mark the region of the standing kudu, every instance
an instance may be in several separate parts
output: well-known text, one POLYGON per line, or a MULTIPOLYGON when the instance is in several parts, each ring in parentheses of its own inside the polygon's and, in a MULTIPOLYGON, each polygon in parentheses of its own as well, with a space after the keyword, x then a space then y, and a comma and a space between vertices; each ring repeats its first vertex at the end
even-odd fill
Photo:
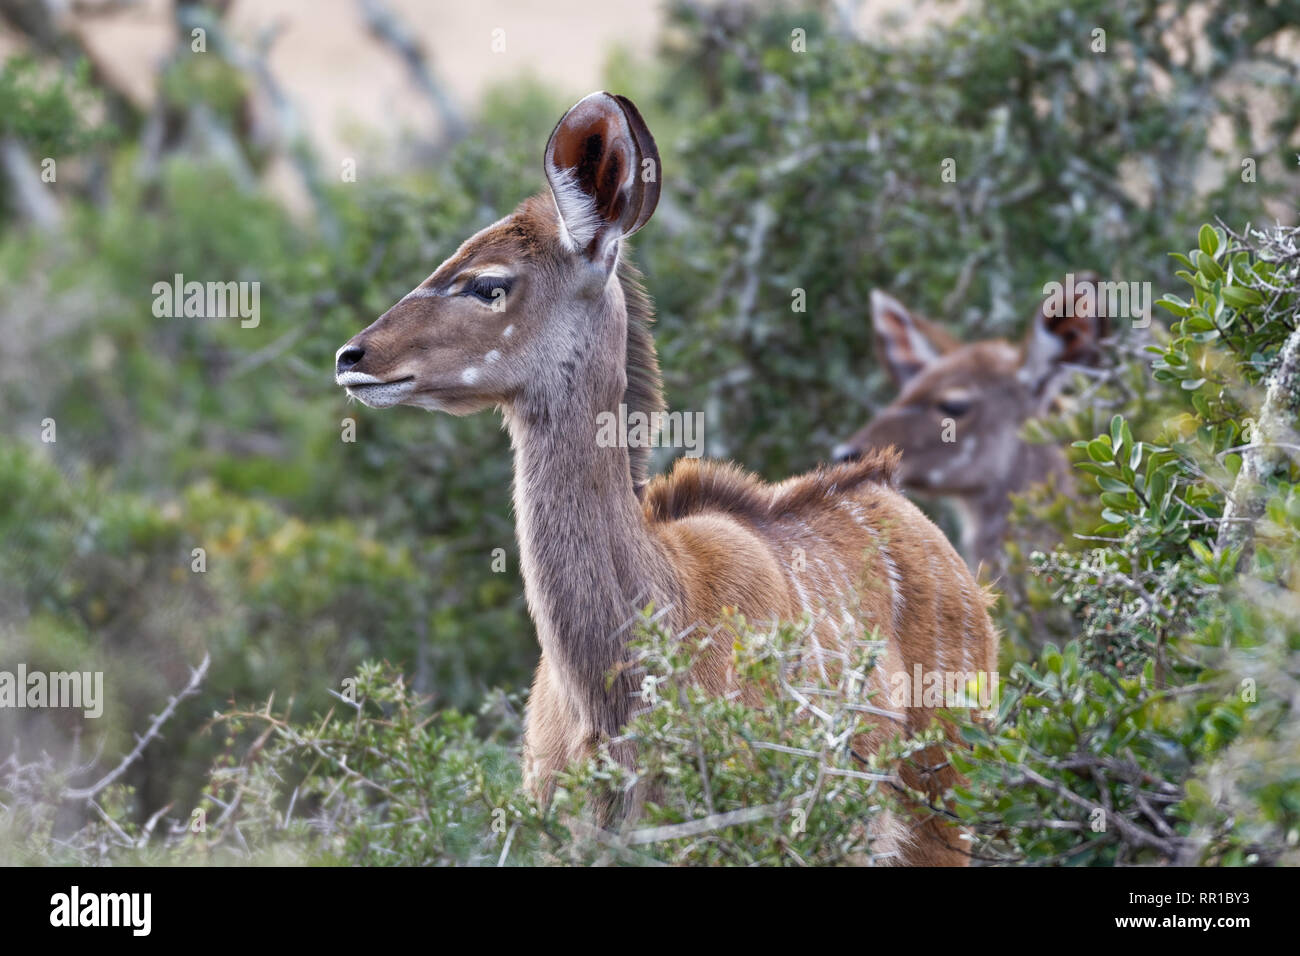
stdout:
POLYGON ((1003 340, 986 340, 964 345, 878 289, 872 295, 872 316, 878 357, 900 390, 896 399, 831 454, 835 462, 851 461, 873 450, 894 446, 901 452, 900 477, 903 487, 921 496, 946 496, 958 504, 962 523, 962 550, 973 569, 983 564, 995 577, 1002 567, 1002 545, 1012 504, 1011 497, 1052 478, 1059 486, 1069 478, 1068 462, 1058 446, 1028 443, 1020 435, 1027 420, 1048 412, 1071 367, 1097 364, 1100 340, 1109 332, 1103 296, 1098 292, 1097 277, 1090 273, 1074 278, 1066 285, 1076 296, 1071 309, 1059 309, 1049 297, 1035 314, 1024 341, 1019 346, 1003 340))
MULTIPOLYGON (((659 197, 660 162, 655 142, 636 108, 626 98, 598 92, 583 99, 563 116, 544 151, 544 169, 550 188, 470 238, 423 282, 337 353, 336 382, 372 408, 404 404, 463 415, 495 406, 502 410, 514 452, 514 503, 526 596, 542 650, 525 721, 525 777, 531 789, 545 801, 557 770, 619 734, 639 691, 627 667, 630 623, 651 602, 676 633, 718 622, 733 608, 752 622, 813 618, 820 647, 842 640, 846 619, 860 631, 878 626, 884 668, 907 672, 995 672, 995 638, 984 594, 940 531, 889 484, 896 458, 885 452, 770 486, 731 465, 680 459, 671 475, 645 485, 650 448, 598 440, 598 421, 624 404, 629 412, 653 413, 664 407, 648 303, 622 242, 648 222, 659 197)), ((876 839, 913 863, 964 863, 961 836, 930 813, 911 826, 894 816, 876 839)), ((701 642, 691 677, 717 695, 737 690, 729 641, 701 642)), ((927 770, 899 769, 904 782, 937 797, 959 777, 938 759, 927 770)), ((901 731, 929 726, 934 710, 907 708, 901 731)), ((625 742, 614 748, 615 757, 634 767, 635 755, 625 742)))

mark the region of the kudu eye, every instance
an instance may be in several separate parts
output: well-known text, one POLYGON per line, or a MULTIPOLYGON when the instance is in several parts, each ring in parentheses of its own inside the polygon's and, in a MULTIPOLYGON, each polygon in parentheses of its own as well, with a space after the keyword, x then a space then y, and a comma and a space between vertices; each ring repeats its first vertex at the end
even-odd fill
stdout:
POLYGON ((955 396, 942 399, 938 401, 936 406, 940 412, 947 416, 955 418, 963 415, 968 412, 972 404, 971 400, 967 397, 958 397, 955 396))
POLYGON ((511 281, 502 277, 477 277, 467 281, 460 294, 474 297, 488 304, 494 304, 509 292, 511 281))
POLYGON ((852 445, 847 443, 842 443, 833 448, 831 454, 831 459, 832 463, 839 463, 859 460, 862 455, 861 451, 852 445))

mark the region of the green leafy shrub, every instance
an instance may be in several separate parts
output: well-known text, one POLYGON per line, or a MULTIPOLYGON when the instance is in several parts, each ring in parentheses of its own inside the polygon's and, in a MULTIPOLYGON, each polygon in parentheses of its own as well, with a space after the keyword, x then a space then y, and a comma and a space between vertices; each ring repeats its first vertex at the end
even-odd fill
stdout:
MULTIPOLYGON (((776 805, 781 811, 687 839, 622 847, 571 835, 557 816, 534 819, 517 787, 513 717, 467 718, 493 686, 524 687, 537 657, 513 550, 508 442, 487 422, 347 405, 330 378, 333 350, 401 297, 465 238, 541 186, 540 147, 569 98, 537 84, 512 82, 485 98, 473 129, 426 170, 367 173, 349 185, 313 180, 311 215, 292 214, 250 175, 266 156, 247 148, 237 170, 191 148, 153 153, 128 125, 79 124, 86 73, 52 78, 26 61, 10 61, 0 77, 0 132, 37 157, 52 149, 92 161, 56 233, 20 229, 6 201, 0 243, 0 540, 0 662, 107 671, 108 710, 101 724, 5 722, 3 826, 26 860, 151 859, 206 791, 210 822, 225 813, 239 778, 204 775, 219 747, 258 780, 197 857, 476 863, 505 860, 842 861, 873 853, 858 819, 878 811, 870 780, 805 796, 809 766, 855 766, 808 738, 797 755, 746 746, 810 732, 774 700, 771 715, 681 692, 662 695, 636 726, 662 795, 643 825, 673 827, 710 816, 692 753, 668 746, 716 723, 720 735, 706 753, 715 812, 776 805), (152 285, 179 272, 189 279, 261 282, 260 325, 154 317, 152 285), (121 757, 206 651, 213 664, 192 702, 93 804, 60 796, 121 757), (392 672, 366 671, 363 712, 342 708, 315 739, 318 715, 365 660, 390 660, 392 672), (200 733, 207 714, 274 695, 279 704, 226 740, 200 733), (292 791, 318 773, 309 801, 344 822, 321 831, 289 809, 292 791), (389 804, 315 752, 375 775, 399 799, 389 804), (274 720, 279 749, 264 770, 246 749, 274 720), (417 777, 444 803, 439 819, 422 820, 417 777), (791 831, 794 805, 807 810, 806 831, 791 831), (58 442, 40 441, 44 420, 58 422, 58 442), (101 742, 101 764, 74 772, 101 742), (455 767, 488 767, 475 782, 455 767), (190 570, 201 546, 208 570, 190 570)), ((706 411, 708 450, 777 479, 808 467, 892 395, 872 355, 868 293, 883 286, 969 337, 1016 334, 1047 281, 1080 267, 1169 287, 1180 264, 1194 278, 1189 300, 1168 302, 1178 323, 1149 365, 1124 352, 1104 385, 1082 386, 1071 414, 1040 426, 1047 440, 1089 439, 1071 454, 1106 482, 1083 502, 1052 496, 1031 507, 1065 538, 1002 611, 1008 659, 1018 659, 1001 725, 970 730, 975 751, 966 811, 990 857, 1101 862, 1173 858, 1225 862, 1286 858, 1295 836, 1292 550, 1295 519, 1289 460, 1248 454, 1247 418, 1257 422, 1295 298, 1285 246, 1216 233, 1181 263, 1163 251, 1213 210, 1226 222, 1254 218, 1287 187, 1300 87, 1274 53, 1289 29, 1287 4, 986 0, 913 39, 889 44, 852 37, 830 3, 717 5, 672 3, 660 56, 648 64, 614 63, 610 87, 632 93, 659 138, 666 173, 660 211, 633 243, 662 317, 657 332, 672 407, 706 411), (1017 772, 1011 758, 1152 836, 1095 834, 1083 806, 1017 772), (1261 137, 1237 78, 1278 107, 1261 137), (1205 9, 1203 58, 1171 42, 1205 9), (1029 665, 1049 632, 1076 643, 1029 665), (1243 509, 1224 515, 1230 490, 1246 475, 1243 509), (1070 761, 1084 751, 1101 762, 1087 780, 1070 761), (1204 131, 1221 118, 1229 135, 1207 151, 1204 131), (1258 158, 1258 181, 1242 179, 1242 156, 1258 158), (1109 53, 1090 49, 1096 28, 1107 31, 1109 53), (1241 679, 1254 680, 1255 702, 1239 699, 1241 679)), ((224 59, 169 68, 161 102, 239 141, 240 102, 253 85, 224 59)), ((564 798, 580 817, 587 791, 620 783, 600 761, 575 769, 564 798)), ((668 653, 646 665, 676 688, 681 663, 668 653)), ((1295 439, 1265 430, 1277 452, 1295 439)))
POLYGON ((553 802, 543 810, 520 788, 518 701, 492 694, 477 717, 430 708, 397 669, 366 663, 325 715, 297 721, 270 699, 261 708, 228 710, 211 721, 222 742, 206 785, 195 801, 162 808, 145 826, 131 822, 140 793, 118 785, 90 797, 95 814, 57 830, 50 808, 68 797, 68 773, 45 762, 11 766, 7 781, 0 775, 1 813, 0 847, 17 860, 94 858, 100 861, 384 865, 646 864, 813 865, 890 862, 898 845, 882 836, 906 791, 889 768, 942 739, 939 728, 910 739, 894 733, 876 754, 859 754, 854 745, 888 713, 873 704, 871 677, 879 644, 857 640, 844 655, 823 651, 820 658, 838 677, 819 687, 810 668, 809 629, 792 624, 757 630, 736 619, 703 639, 730 642, 739 674, 753 689, 744 699, 715 697, 690 684, 690 670, 697 644, 662 630, 648 610, 638 630, 633 664, 643 672, 643 711, 625 728, 639 758, 635 773, 613 759, 607 742, 561 775, 553 802), (612 830, 598 826, 600 809, 625 798, 644 804, 639 814, 612 830))
POLYGON ((1080 445, 1088 457, 1078 467, 1094 476, 1102 511, 1087 552, 1061 550, 1038 556, 1037 569, 1076 618, 1077 635, 1062 651, 1050 646, 1033 666, 1017 665, 1003 694, 1003 718, 994 729, 967 728, 974 752, 958 759, 971 773, 972 787, 963 793, 965 817, 981 826, 991 853, 1037 862, 1115 862, 1244 863, 1294 861, 1300 830, 1300 753, 1294 733, 1300 673, 1300 619, 1294 611, 1300 548, 1296 422, 1300 406, 1300 256, 1294 227, 1232 236, 1225 229, 1204 226, 1196 250, 1176 256, 1191 297, 1167 295, 1160 302, 1177 317, 1167 344, 1151 347, 1153 376, 1183 408, 1148 440, 1136 439, 1126 419, 1117 415, 1107 431, 1080 445))
POLYGON ((910 738, 884 731, 885 744, 873 755, 854 749, 862 736, 889 722, 871 683, 880 643, 846 634, 844 651, 813 651, 809 629, 794 623, 757 629, 738 619, 719 625, 704 636, 685 639, 661 628, 648 613, 633 662, 641 677, 643 711, 630 722, 624 735, 638 754, 635 772, 613 759, 609 742, 561 778, 556 797, 557 812, 583 816, 628 798, 643 808, 616 832, 580 831, 597 837, 575 847, 583 859, 699 865, 826 865, 894 861, 899 848, 887 835, 891 823, 901 812, 898 796, 905 792, 890 767, 942 739, 940 730, 910 738), (749 691, 736 697, 717 697, 690 682, 692 660, 703 642, 724 641, 731 645, 736 676, 749 691), (819 660, 831 679, 819 681, 811 660, 819 660))

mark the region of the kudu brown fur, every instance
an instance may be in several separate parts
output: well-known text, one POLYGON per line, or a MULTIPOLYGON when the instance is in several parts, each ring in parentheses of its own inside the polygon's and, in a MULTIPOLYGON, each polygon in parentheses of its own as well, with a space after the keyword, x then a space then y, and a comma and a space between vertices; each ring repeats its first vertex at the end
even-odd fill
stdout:
POLYGON ((1027 442, 1021 435, 1026 422, 1049 411, 1071 369, 1098 364, 1101 340, 1110 331, 1102 296, 1097 293, 1098 276, 1087 273, 1071 279, 1075 307, 1058 315, 1053 300, 1047 298, 1034 315, 1022 344, 997 339, 960 344, 935 324, 910 311, 892 297, 878 290, 872 294, 872 316, 877 355, 900 391, 895 400, 831 454, 834 461, 846 461, 891 445, 901 451, 900 478, 904 488, 923 497, 945 497, 957 503, 962 525, 962 549, 969 564, 995 580, 1003 569, 1002 548, 1014 496, 1049 480, 1064 488, 1070 477, 1067 461, 1059 446, 1027 442))
MULTIPOLYGON (((713 625, 734 610, 753 622, 814 618, 820 647, 841 640, 847 614, 860 632, 878 626, 885 671, 994 672, 996 644, 985 595, 939 530, 891 486, 896 457, 886 451, 770 486, 730 465, 681 459, 670 475, 646 483, 649 448, 607 447, 596 439, 598 416, 625 403, 631 411, 658 411, 663 404, 648 301, 623 253, 623 240, 647 222, 658 200, 660 165, 655 143, 636 108, 626 98, 598 92, 583 99, 559 121, 543 161, 550 189, 470 238, 423 283, 338 351, 336 377, 351 395, 374 407, 405 404, 462 415, 495 406, 502 410, 514 452, 514 500, 526 597, 542 649, 526 718, 525 765, 529 787, 546 800, 556 772, 604 739, 616 740, 639 695, 624 664, 636 614, 652 602, 675 632, 713 625)), ((876 845, 897 847, 904 862, 960 864, 967 860, 959 832, 928 812, 913 821, 894 819, 876 845)), ((702 642, 691 676, 714 694, 737 693, 730 642, 702 642)), ((930 752, 936 766, 901 768, 901 779, 934 799, 959 778, 930 752)), ((915 706, 892 732, 928 727, 934 711, 915 706)), ((636 757, 622 744, 615 755, 632 767, 636 757)), ((878 746, 882 732, 856 746, 878 746)))

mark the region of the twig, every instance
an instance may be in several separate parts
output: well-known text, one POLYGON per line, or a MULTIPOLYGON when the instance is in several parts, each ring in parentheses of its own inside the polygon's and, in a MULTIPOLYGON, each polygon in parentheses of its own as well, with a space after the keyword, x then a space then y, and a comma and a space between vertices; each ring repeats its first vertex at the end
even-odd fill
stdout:
POLYGON ((136 746, 115 768, 90 787, 86 788, 65 788, 62 793, 63 799, 90 799, 117 780, 142 754, 147 745, 158 736, 163 724, 171 717, 182 700, 196 693, 207 672, 211 659, 209 653, 205 653, 203 660, 198 667, 192 670, 190 679, 186 687, 176 695, 171 696, 162 711, 157 715, 144 735, 138 735, 136 746))
POLYGON ((754 822, 778 816, 786 810, 785 804, 768 804, 708 816, 683 823, 634 830, 622 837, 622 841, 632 846, 661 842, 690 837, 736 825, 754 822))
POLYGON ((405 64, 413 80, 434 106, 443 121, 446 139, 455 141, 464 135, 466 124, 455 102, 435 77, 429 62, 428 53, 419 40, 391 9, 379 0, 358 0, 362 16, 371 35, 394 50, 405 64))

